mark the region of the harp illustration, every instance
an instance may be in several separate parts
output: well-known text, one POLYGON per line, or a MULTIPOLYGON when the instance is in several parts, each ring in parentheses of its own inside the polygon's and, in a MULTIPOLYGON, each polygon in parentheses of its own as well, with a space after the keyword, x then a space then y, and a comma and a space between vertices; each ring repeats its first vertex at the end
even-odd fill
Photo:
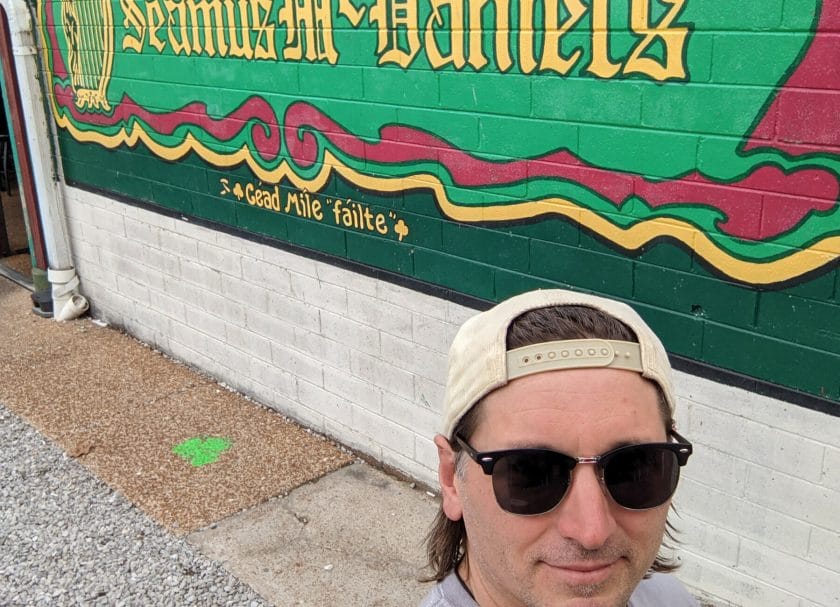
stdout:
POLYGON ((68 45, 67 57, 75 103, 80 110, 93 111, 107 111, 111 109, 106 96, 107 87, 111 77, 114 49, 114 35, 113 14, 110 0, 65 0, 62 4, 62 20, 68 45))

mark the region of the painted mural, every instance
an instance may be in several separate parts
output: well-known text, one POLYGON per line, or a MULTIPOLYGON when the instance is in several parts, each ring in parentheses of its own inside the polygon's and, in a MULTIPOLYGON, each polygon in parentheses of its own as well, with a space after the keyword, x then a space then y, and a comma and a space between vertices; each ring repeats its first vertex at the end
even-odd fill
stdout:
POLYGON ((207 187, 242 204, 399 240, 411 239, 411 226, 395 212, 375 214, 363 202, 315 197, 334 174, 367 193, 429 191, 445 218, 488 226, 559 216, 586 228, 616 249, 628 253, 662 240, 679 243, 727 279, 756 286, 792 282, 830 266, 840 255, 840 38, 840 4, 815 0, 722 3, 713 0, 81 0, 38 3, 52 111, 59 127, 77 141, 114 148, 142 143, 163 160, 177 160, 192 152, 219 170, 246 164, 254 178, 221 177, 207 187), (293 185, 289 193, 276 188, 283 181, 293 185))

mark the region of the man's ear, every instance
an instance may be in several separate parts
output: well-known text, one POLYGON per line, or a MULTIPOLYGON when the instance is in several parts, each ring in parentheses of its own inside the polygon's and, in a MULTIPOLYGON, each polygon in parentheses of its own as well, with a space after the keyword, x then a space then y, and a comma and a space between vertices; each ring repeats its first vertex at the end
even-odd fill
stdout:
POLYGON ((433 438, 438 451, 439 461, 439 469, 438 469, 443 511, 450 520, 456 521, 462 518, 463 512, 460 489, 461 485, 457 475, 457 460, 456 455, 449 442, 444 436, 438 434, 433 438))

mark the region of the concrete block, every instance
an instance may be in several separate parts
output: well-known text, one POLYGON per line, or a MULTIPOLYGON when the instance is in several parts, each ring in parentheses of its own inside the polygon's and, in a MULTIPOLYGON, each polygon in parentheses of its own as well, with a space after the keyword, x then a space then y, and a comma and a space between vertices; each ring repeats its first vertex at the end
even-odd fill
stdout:
POLYGON ((840 492, 840 448, 826 447, 825 451, 825 455, 820 483, 821 484, 835 491, 840 492))
POLYGON ((440 415, 435 411, 430 410, 411 401, 386 392, 382 396, 382 416, 404 427, 411 429, 420 436, 431 439, 439 430, 440 422, 440 415))
POLYGON ((371 356, 357 350, 350 350, 350 370, 353 375, 363 380, 382 387, 383 396, 391 394, 404 399, 412 400, 414 395, 414 376, 409 372, 389 364, 378 357, 371 356))
POLYGON ((322 362, 288 346, 281 344, 272 344, 271 350, 272 354, 271 362, 278 369, 293 376, 301 378, 319 387, 324 387, 324 366, 322 362))
POLYGON ((207 243, 199 242, 197 245, 197 258, 199 263, 214 269, 224 274, 232 276, 236 278, 241 278, 243 273, 241 256, 234 252, 224 248, 207 243))
POLYGON ((750 467, 748 474, 745 498, 754 503, 809 523, 829 529, 837 528, 837 504, 840 504, 840 492, 762 467, 750 467))
POLYGON ((437 381, 426 378, 420 375, 414 375, 414 402, 430 410, 438 413, 442 411, 442 407, 444 400, 445 388, 442 382, 446 380, 443 376, 437 381))
POLYGON ((262 386, 270 392, 266 392, 260 387, 260 391, 265 393, 266 399, 262 403, 275 406, 280 399, 286 401, 297 398, 297 382, 294 374, 271 363, 254 357, 250 362, 248 374, 253 380, 255 387, 262 386))
POLYGON ((798 595, 808 603, 827 606, 840 604, 840 586, 836 566, 832 569, 826 569, 813 563, 771 550, 765 545, 744 538, 741 545, 738 567, 742 571, 763 579, 773 580, 773 584, 790 593, 798 595), (802 584, 803 580, 807 580, 808 584, 802 584))
POLYGON ((445 320, 447 311, 445 300, 421 293, 415 292, 387 282, 380 281, 377 286, 377 297, 402 309, 445 320))
POLYGON ((837 438, 840 434, 840 418, 781 401, 684 373, 675 372, 675 389, 679 397, 734 415, 741 416, 754 422, 791 433, 802 435, 815 442, 836 446, 837 438))
POLYGON ((291 290, 292 297, 301 300, 310 305, 331 311, 336 314, 345 314, 347 310, 347 292, 345 288, 321 282, 316 278, 292 272, 290 276, 291 290))
POLYGON ((314 332, 319 333, 321 329, 320 313, 318 307, 310 305, 302 301, 273 292, 268 292, 268 306, 267 313, 271 316, 275 317, 298 328, 314 332))
POLYGON ((384 302, 368 294, 358 292, 355 288, 355 276, 351 283, 353 288, 347 290, 348 306, 347 313, 349 317, 359 323, 370 326, 399 337, 407 338, 411 337, 412 315, 403 308, 384 302))
POLYGON ((128 239, 141 243, 149 247, 160 248, 160 237, 161 229, 148 223, 148 222, 129 217, 124 217, 125 234, 128 239))
POLYGON ((446 357, 442 354, 420 346, 409 340, 382 333, 380 336, 383 359, 396 366, 410 371, 419 376, 434 380, 441 381, 445 378, 446 366, 446 357))
MULTIPOLYGON (((299 402, 313 410, 318 411, 324 420, 335 421, 349 427, 353 427, 353 406, 344 398, 327 391, 298 377, 298 388, 299 402)), ((321 427, 324 427, 322 422, 321 427)))
POLYGON ((442 322, 438 319, 414 313, 411 315, 412 327, 411 336, 415 342, 435 352, 447 355, 449 348, 458 328, 448 323, 442 322))
POLYGON ((829 570, 834 571, 836 575, 840 576, 840 562, 838 562, 838 555, 840 555, 840 532, 833 530, 828 530, 817 527, 812 527, 811 532, 810 543, 807 556, 809 560, 829 570))
POLYGON ((258 311, 265 312, 268 310, 268 291, 261 285, 238 278, 230 276, 223 276, 221 295, 227 299, 242 304, 245 309, 253 308, 258 311))
POLYGON ((382 390, 377 385, 357 379, 342 369, 329 369, 323 376, 324 388, 328 391, 345 398, 350 402, 378 416, 382 416, 382 390))
POLYGON ((353 426, 373 439, 376 444, 396 452, 413 461, 414 457, 414 434, 409 430, 399 425, 382 418, 381 415, 369 411, 363 407, 353 407, 353 426))
POLYGON ((182 279, 201 287, 206 290, 213 293, 219 293, 221 290, 221 277, 219 272, 215 269, 206 266, 185 258, 180 258, 180 275, 182 279))
POLYGON ((289 347, 294 341, 294 326, 276 317, 252 308, 244 308, 245 320, 245 327, 257 334, 268 340, 274 345, 281 347, 289 347))
POLYGON ((326 263, 320 262, 315 266, 317 279, 323 282, 345 288, 350 292, 374 297, 376 293, 378 280, 374 278, 353 272, 343 268, 326 263))
POLYGON ((250 259, 242 261, 242 276, 244 281, 257 287, 276 292, 280 294, 288 296, 292 294, 291 288, 290 275, 289 271, 284 268, 278 266, 259 259, 250 259))
POLYGON ((754 499, 734 497, 709 486, 697 483, 689 478, 682 478, 674 501, 678 511, 708 524, 767 545, 771 549, 777 549, 794 556, 803 556, 807 553, 810 530, 810 526, 801 519, 801 514, 781 513, 765 505, 758 504, 754 499))
POLYGON ((683 564, 677 575, 689 588, 701 596, 709 598, 714 606, 739 607, 802 607, 799 597, 741 571, 715 562, 711 560, 689 552, 683 552, 681 556, 683 564))
POLYGON ((254 356, 268 362, 272 361, 272 345, 269 340, 255 333, 244 328, 239 324, 235 324, 227 323, 225 327, 225 342, 250 356, 254 356))
POLYGON ((197 259, 197 242, 188 238, 183 234, 177 232, 174 224, 168 228, 162 228, 159 237, 160 248, 165 251, 175 255, 180 258, 195 260, 197 259))
POLYGON ((188 324, 206 335, 215 339, 224 339, 225 333, 225 321, 218 317, 207 313, 197 308, 188 306, 186 310, 187 320, 188 324))
POLYGON ((344 316, 336 314, 322 309, 320 313, 321 323, 321 332, 323 336, 329 339, 348 346, 353 349, 375 356, 380 355, 380 332, 376 328, 353 321, 344 316))
POLYGON ((736 458, 745 460, 815 482, 819 481, 822 470, 824 446, 799 434, 789 433, 767 425, 754 422, 742 415, 731 414, 720 410, 698 405, 692 408, 690 422, 694 441, 731 454, 736 458))
MULTIPOLYGON (((325 364, 340 369, 345 369, 349 368, 350 355, 351 349, 347 346, 326 338, 319 334, 294 327, 294 347, 299 350, 316 359, 321 361, 325 364)), ((326 368, 324 372, 330 372, 326 368)))

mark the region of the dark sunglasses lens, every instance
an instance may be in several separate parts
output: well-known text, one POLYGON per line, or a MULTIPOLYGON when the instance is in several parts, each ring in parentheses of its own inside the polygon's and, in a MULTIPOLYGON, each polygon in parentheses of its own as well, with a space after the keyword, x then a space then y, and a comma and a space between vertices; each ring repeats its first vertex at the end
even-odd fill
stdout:
POLYGON ((662 505, 674 494, 679 477, 679 466, 676 454, 667 448, 650 445, 641 445, 623 449, 612 456, 604 466, 604 479, 606 487, 617 504, 630 509, 647 509, 662 505))
POLYGON ((527 515, 541 514, 554 508, 564 496, 569 485, 571 469, 574 467, 575 461, 560 454, 547 451, 526 451, 511 453, 503 457, 496 462, 492 475, 494 492, 498 503, 502 509, 514 514, 527 515))

